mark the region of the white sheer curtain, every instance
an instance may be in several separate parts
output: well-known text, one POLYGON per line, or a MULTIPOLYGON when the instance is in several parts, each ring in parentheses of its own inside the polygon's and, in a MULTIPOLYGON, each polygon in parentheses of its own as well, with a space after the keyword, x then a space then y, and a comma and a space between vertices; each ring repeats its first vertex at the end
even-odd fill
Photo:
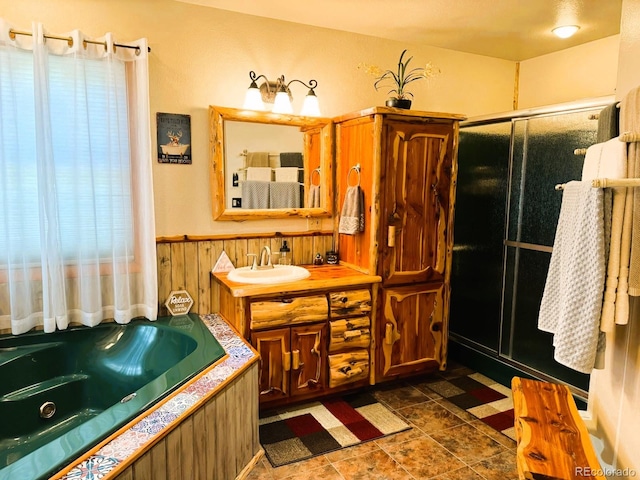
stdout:
POLYGON ((55 35, 72 37, 72 41, 45 38, 46 32, 41 24, 32 24, 32 36, 20 35, 10 36, 11 25, 0 20, 0 329, 10 328, 13 334, 23 333, 39 325, 47 332, 65 328, 71 323, 93 326, 108 318, 124 324, 136 317, 157 318, 157 287, 148 88, 148 55, 146 39, 128 43, 139 49, 116 48, 111 33, 98 40, 106 42, 107 46, 88 43, 81 31, 55 35))

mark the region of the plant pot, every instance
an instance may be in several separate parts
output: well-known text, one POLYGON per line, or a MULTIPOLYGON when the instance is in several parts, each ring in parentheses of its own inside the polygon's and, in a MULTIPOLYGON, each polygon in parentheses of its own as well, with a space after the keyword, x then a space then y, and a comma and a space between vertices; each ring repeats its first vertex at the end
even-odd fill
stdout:
POLYGON ((386 106, 391 107, 405 109, 410 109, 412 103, 411 99, 400 99, 393 97, 389 98, 386 102, 386 106))

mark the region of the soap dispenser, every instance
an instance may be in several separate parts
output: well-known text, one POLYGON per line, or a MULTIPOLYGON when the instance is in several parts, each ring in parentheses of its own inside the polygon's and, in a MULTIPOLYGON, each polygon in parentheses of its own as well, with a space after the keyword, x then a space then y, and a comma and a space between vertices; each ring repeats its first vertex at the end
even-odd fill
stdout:
POLYGON ((291 265, 291 263, 290 248, 289 248, 286 240, 284 240, 281 247, 280 251, 279 264, 282 265, 291 265))

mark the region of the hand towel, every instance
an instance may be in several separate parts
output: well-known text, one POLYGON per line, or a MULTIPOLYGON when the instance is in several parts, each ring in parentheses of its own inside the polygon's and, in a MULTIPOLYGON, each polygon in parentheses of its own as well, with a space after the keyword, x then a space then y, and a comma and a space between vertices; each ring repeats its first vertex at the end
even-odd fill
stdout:
POLYGON ((271 184, 269 196, 270 200, 270 208, 300 208, 300 186, 298 182, 272 182, 271 184))
POLYGON ((296 167, 303 168, 303 158, 302 153, 298 152, 284 152, 280 154, 280 167, 296 167))
POLYGON ((274 169, 275 173, 275 182, 298 182, 299 171, 299 167, 280 167, 274 169))
MULTIPOLYGON (((616 187, 605 191, 607 209, 603 209, 606 220, 604 224, 607 232, 605 237, 606 265, 607 265, 604 298, 601 317, 601 330, 605 332, 613 330, 616 313, 616 292, 618 288, 620 274, 621 246, 624 218, 626 188, 616 187), (613 205, 609 211, 608 205, 613 205), (612 199, 607 198, 612 195, 612 199)), ((582 180, 587 183, 596 178, 627 178, 627 161, 625 144, 616 138, 588 147, 582 173, 582 180)))
POLYGON ((620 102, 620 115, 619 119, 620 141, 625 142, 633 142, 640 141, 640 86, 628 92, 620 102))
POLYGON ((346 191, 342 209, 340 213, 339 230, 339 234, 355 235, 364 231, 364 193, 359 185, 354 186, 349 186, 346 191))
POLYGON ((598 117, 598 121, 596 137, 596 141, 599 143, 605 142, 611 139, 619 136, 619 110, 616 103, 614 103, 601 110, 598 117))
POLYGON ((252 209, 265 209, 270 208, 270 186, 272 182, 252 181, 241 181, 242 193, 242 202, 243 208, 252 209))
POLYGON ((246 158, 246 167, 270 167, 269 152, 248 152, 246 158))
POLYGON ((308 200, 308 204, 309 208, 321 208, 320 195, 320 185, 312 185, 309 187, 308 200))
MULTIPOLYGON (((623 223, 620 244, 620 271, 618 285, 616 293, 615 323, 623 325, 628 324, 629 312, 629 288, 630 266, 634 208, 633 202, 635 189, 631 188, 626 188, 623 223)), ((629 157, 627 165, 628 169, 627 173, 630 177, 634 177, 635 167, 633 158, 629 157)))
POLYGON ((599 329, 605 269, 604 260, 603 205, 603 189, 592 188, 590 182, 571 181, 565 185, 550 265, 543 294, 538 320, 538 329, 553 333, 554 358, 557 362, 583 373, 590 373, 594 367, 599 336, 599 329))
POLYGON ((246 181, 253 181, 268 182, 272 180, 272 169, 269 167, 248 167, 246 170, 247 174, 246 175, 246 181))
MULTIPOLYGON (((629 285, 628 294, 635 297, 640 296, 640 188, 633 188, 633 202, 632 200, 633 210, 631 213, 631 247, 629 267, 629 285)), ((632 178, 637 178, 640 174, 640 142, 628 143, 627 152, 629 159, 629 165, 633 165, 634 169, 628 176, 632 178)))

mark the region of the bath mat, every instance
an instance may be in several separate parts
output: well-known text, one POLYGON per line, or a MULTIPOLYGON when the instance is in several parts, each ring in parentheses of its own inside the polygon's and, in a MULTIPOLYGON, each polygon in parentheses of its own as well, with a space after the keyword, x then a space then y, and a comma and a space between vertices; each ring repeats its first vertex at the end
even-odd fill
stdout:
POLYGON ((479 373, 473 373, 435 382, 428 384, 429 388, 460 408, 465 410, 482 421, 489 426, 515 440, 513 403, 510 389, 479 373))
POLYGON ((355 394, 268 412, 260 417, 260 441, 271 464, 276 467, 306 459, 406 430, 411 427, 407 424, 368 393, 355 394))

